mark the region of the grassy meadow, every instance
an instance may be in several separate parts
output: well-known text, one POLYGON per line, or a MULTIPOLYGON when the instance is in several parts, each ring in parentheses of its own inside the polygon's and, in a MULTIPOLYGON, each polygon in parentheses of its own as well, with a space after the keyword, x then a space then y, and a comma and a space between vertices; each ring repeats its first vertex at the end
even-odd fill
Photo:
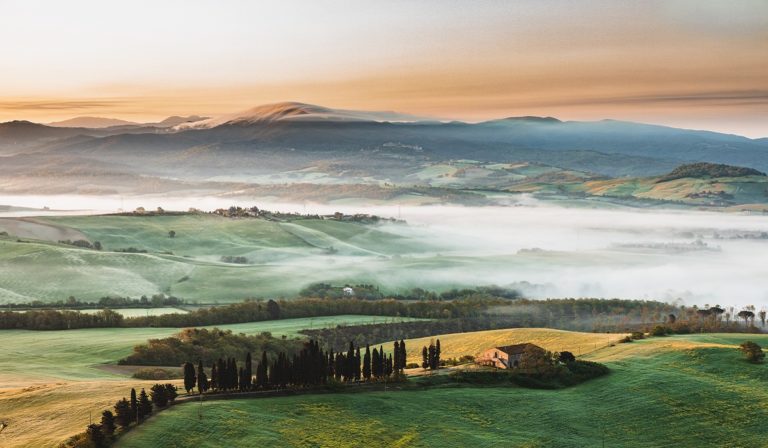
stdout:
POLYGON ((104 296, 137 297, 162 293, 204 303, 235 302, 249 297, 292 296, 309 283, 331 279, 356 282, 364 281, 368 271, 360 267, 360 260, 379 261, 394 255, 420 250, 422 244, 409 238, 382 230, 374 226, 349 222, 297 219, 287 223, 260 219, 231 219, 213 215, 194 215, 126 216, 69 216, 14 220, 0 220, 0 231, 7 231, 10 236, 0 237, 0 302, 58 301, 73 296, 85 301, 96 300, 104 296), (73 238, 81 234, 91 242, 100 241, 104 250, 98 251, 56 243, 63 235, 73 238), (221 257, 246 257, 247 264, 223 262, 221 257), (127 253, 122 251, 131 248, 147 253, 127 253), (26 231, 37 238, 19 238, 26 231), (169 237, 170 230, 177 232, 174 238, 169 237))
MULTIPOLYGON (((584 357, 607 364, 612 370, 611 374, 574 387, 561 390, 537 390, 512 387, 458 387, 453 385, 422 391, 395 391, 354 394, 315 395, 278 398, 205 402, 203 420, 199 420, 196 405, 182 405, 158 415, 120 440, 118 446, 124 448, 143 447, 225 446, 238 447, 264 446, 307 447, 445 447, 492 446, 576 448, 590 446, 630 447, 764 447, 768 429, 764 423, 768 417, 767 365, 749 365, 735 347, 747 338, 768 346, 768 335, 692 335, 657 338, 602 348, 584 357)), ((467 340, 476 340, 477 335, 467 334, 467 340)))
MULTIPOLYGON (((0 433, 0 447, 54 447, 68 437, 83 430, 88 421, 90 411, 96 420, 102 411, 112 406, 116 400, 127 394, 131 387, 147 387, 155 383, 130 379, 121 371, 110 368, 117 360, 130 354, 134 345, 144 343, 149 339, 167 337, 182 330, 177 328, 109 328, 49 331, 1 330, 0 335, 0 419, 10 425, 0 433)), ((295 319, 215 326, 223 329, 252 334, 268 331, 277 336, 297 336, 299 330, 349 324, 381 323, 387 321, 409 319, 375 316, 332 316, 326 317, 295 319)))

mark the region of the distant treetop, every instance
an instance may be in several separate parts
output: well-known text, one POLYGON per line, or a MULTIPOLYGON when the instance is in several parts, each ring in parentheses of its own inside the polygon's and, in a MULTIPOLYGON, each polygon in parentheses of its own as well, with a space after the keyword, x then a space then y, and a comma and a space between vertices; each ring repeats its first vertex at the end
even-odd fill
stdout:
POLYGON ((660 177, 658 182, 668 181, 683 178, 709 178, 755 176, 766 176, 766 174, 757 170, 750 168, 733 166, 729 165, 700 162, 696 163, 680 165, 668 174, 660 177))

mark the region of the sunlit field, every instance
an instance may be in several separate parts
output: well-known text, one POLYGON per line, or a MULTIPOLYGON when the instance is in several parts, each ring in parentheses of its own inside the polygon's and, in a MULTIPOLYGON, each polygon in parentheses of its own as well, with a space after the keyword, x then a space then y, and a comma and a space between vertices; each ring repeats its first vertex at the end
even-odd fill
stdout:
MULTIPOLYGON (((0 330, 0 421, 6 421, 9 425, 0 435, 0 441, 11 446, 54 447, 68 437, 81 431, 88 424, 89 412, 95 418, 129 392, 131 387, 149 387, 154 383, 129 379, 124 371, 111 368, 118 360, 130 354, 134 345, 146 343, 147 339, 168 337, 183 330, 179 328, 108 328, 54 331, 0 330), (43 413, 51 418, 40 419, 43 413)), ((216 326, 220 328, 250 334, 270 332, 275 336, 296 337, 301 329, 331 327, 344 324, 379 323, 410 320, 406 318, 389 318, 378 316, 332 316, 324 317, 283 320, 216 326)))
MULTIPOLYGON (((764 424, 768 411, 764 404, 768 397, 764 384, 768 377, 766 366, 748 364, 736 348, 746 337, 768 345, 768 336, 722 335, 715 334, 657 338, 603 348, 590 354, 587 359, 606 363, 613 371, 608 375, 574 387, 554 391, 504 387, 445 387, 423 391, 398 391, 393 387, 387 392, 323 395, 262 399, 215 401, 204 403, 202 420, 198 418, 198 405, 182 405, 160 414, 122 438, 118 447, 234 446, 339 447, 371 446, 430 447, 503 446, 572 448, 590 446, 641 447, 653 448, 661 446, 698 447, 705 446, 764 447, 768 431, 764 424)), ((467 341, 476 339, 475 335, 466 335, 467 341)))

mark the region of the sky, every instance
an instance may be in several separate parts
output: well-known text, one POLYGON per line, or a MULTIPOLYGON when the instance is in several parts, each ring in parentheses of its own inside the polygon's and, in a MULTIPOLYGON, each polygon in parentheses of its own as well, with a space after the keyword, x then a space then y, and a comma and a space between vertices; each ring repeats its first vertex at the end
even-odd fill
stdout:
POLYGON ((571 120, 621 119, 732 133, 754 137, 768 137, 768 0, 527 1, 398 1, 299 1, 71 1, 0 0, 0 121, 19 119, 46 122, 81 116, 100 116, 150 122, 172 115, 218 115, 271 102, 298 101, 345 109, 390 110, 437 118, 477 121, 508 116, 541 115, 571 120))

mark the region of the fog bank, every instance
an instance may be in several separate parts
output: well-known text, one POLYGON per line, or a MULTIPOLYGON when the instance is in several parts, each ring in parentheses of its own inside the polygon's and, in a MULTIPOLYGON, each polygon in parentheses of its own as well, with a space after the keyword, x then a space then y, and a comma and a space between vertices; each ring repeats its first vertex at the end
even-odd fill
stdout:
POLYGON ((519 206, 474 208, 457 206, 402 207, 394 205, 368 207, 344 204, 282 204, 241 198, 95 197, 66 196, 54 197, 19 197, 0 197, 0 204, 95 212, 113 212, 120 208, 128 211, 140 206, 149 210, 160 206, 167 210, 185 210, 191 207, 207 210, 234 205, 253 205, 272 210, 326 214, 338 211, 349 214, 368 213, 388 217, 400 217, 408 222, 408 226, 388 224, 380 229, 421 243, 392 257, 372 256, 336 257, 330 270, 327 257, 282 262, 281 269, 317 269, 319 275, 347 279, 353 274, 362 281, 373 281, 387 289, 420 286, 430 288, 494 284, 521 287, 531 297, 616 297, 638 299, 681 300, 686 304, 755 305, 758 309, 768 303, 768 233, 768 216, 694 211, 568 208, 555 206, 524 197, 519 206))

